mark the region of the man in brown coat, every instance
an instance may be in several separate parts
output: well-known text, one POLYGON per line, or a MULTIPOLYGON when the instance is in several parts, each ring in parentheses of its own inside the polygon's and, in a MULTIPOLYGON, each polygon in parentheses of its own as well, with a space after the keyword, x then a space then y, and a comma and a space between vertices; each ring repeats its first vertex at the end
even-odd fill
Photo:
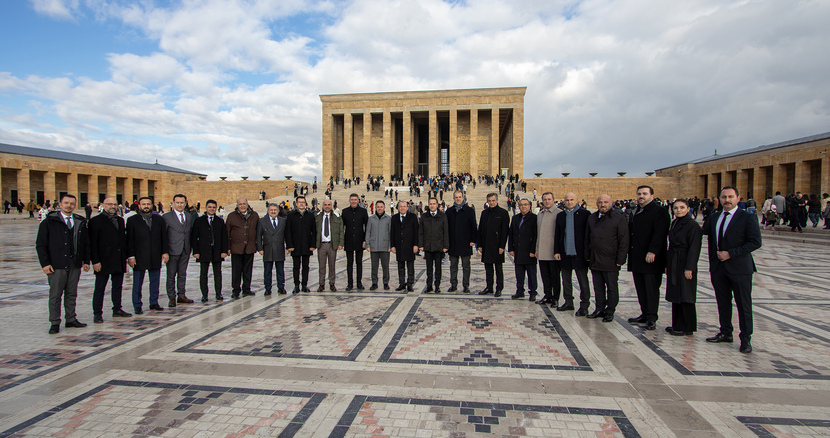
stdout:
POLYGON ((241 291, 243 296, 252 296, 251 285, 254 255, 256 251, 256 238, 259 215, 249 207, 247 199, 242 197, 237 200, 237 208, 228 215, 226 222, 229 242, 228 246, 231 254, 232 270, 232 298, 238 299, 241 291))

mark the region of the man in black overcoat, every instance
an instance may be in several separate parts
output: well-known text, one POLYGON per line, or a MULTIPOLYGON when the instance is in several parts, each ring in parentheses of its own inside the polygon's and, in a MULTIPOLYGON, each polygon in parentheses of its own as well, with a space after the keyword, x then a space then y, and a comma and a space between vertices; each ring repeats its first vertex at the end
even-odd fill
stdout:
POLYGON ((168 262, 166 225, 163 218, 159 215, 153 213, 153 203, 150 197, 142 197, 139 201, 139 213, 129 218, 126 223, 128 264, 133 270, 132 300, 135 313, 142 314, 142 287, 145 274, 148 274, 150 283, 149 298, 151 310, 164 310, 158 303, 161 264, 168 262))
POLYGON ((356 285, 358 290, 363 290, 362 277, 362 265, 363 255, 365 248, 365 241, 366 227, 368 220, 368 214, 367 210, 359 205, 360 197, 356 194, 351 194, 349 198, 349 207, 344 208, 341 213, 341 218, 343 222, 345 232, 344 249, 346 253, 347 265, 347 283, 346 292, 351 291, 356 285), (356 275, 356 283, 354 281, 354 275, 356 275))
POLYGON ((117 201, 112 198, 106 198, 103 202, 103 211, 88 221, 88 227, 91 247, 90 251, 92 266, 95 276, 95 282, 93 294, 93 307, 94 323, 103 323, 103 302, 107 282, 111 280, 112 317, 129 317, 133 315, 122 310, 122 293, 123 281, 127 263, 126 232, 124 220, 117 213, 117 201))
POLYGON ((481 213, 477 237, 478 254, 482 257, 482 261, 485 265, 486 283, 485 289, 478 294, 482 295, 494 293, 493 284, 493 275, 495 270, 496 282, 495 296, 499 298, 504 287, 503 269, 505 246, 507 242, 509 233, 509 216, 508 211, 498 205, 498 195, 490 192, 487 196, 487 207, 481 213))
POLYGON ((215 298, 218 302, 223 300, 222 289, 222 262, 229 255, 228 242, 228 233, 226 225, 223 219, 216 215, 217 201, 210 199, 205 204, 205 214, 194 221, 191 237, 191 246, 193 254, 200 266, 200 288, 202 295, 202 302, 208 301, 208 270, 212 267, 214 283, 215 298))
POLYGON ((414 263, 418 250, 418 242, 419 222, 416 214, 408 212, 409 206, 408 201, 398 201, 398 213, 393 216, 391 220, 391 229, 390 234, 391 250, 396 256, 398 267, 399 286, 394 290, 399 291, 413 291, 414 277, 414 263))
POLYGON ((463 293, 469 293, 471 270, 470 260, 476 241, 476 235, 477 227, 474 210, 467 205, 465 197, 462 191, 456 190, 453 195, 454 204, 445 210, 449 228, 449 249, 448 253, 450 260, 450 287, 447 292, 456 292, 458 284, 458 269, 459 261, 461 262, 463 275, 462 280, 463 293))
POLYGON ((632 275, 641 310, 641 315, 634 318, 629 318, 629 323, 645 323, 648 331, 656 328, 662 279, 666 265, 667 237, 671 219, 667 209, 663 208, 654 198, 653 188, 644 185, 637 188, 637 209, 630 218, 629 227, 630 238, 629 243, 628 268, 632 275))
POLYGON ((751 294, 753 273, 757 272, 752 253, 763 245, 757 216, 737 207, 740 196, 733 186, 725 186, 720 193, 721 212, 714 213, 704 225, 704 232, 708 237, 708 249, 711 281, 714 289, 718 308, 720 327, 720 333, 706 340, 715 343, 726 342, 733 343, 732 302, 733 295, 738 312, 741 345, 739 351, 743 353, 752 353, 751 336, 753 332, 753 320, 751 294))
POLYGON ((612 210, 612 201, 609 195, 603 194, 597 198, 597 211, 588 218, 585 240, 585 254, 588 259, 593 281, 596 307, 594 312, 586 316, 591 319, 602 317, 602 322, 613 322, 616 307, 619 302, 619 287, 618 283, 620 267, 625 263, 628 251, 629 241, 628 223, 625 215, 612 210))
POLYGON ((509 253, 513 257, 517 289, 515 294, 510 297, 514 299, 524 298, 525 275, 526 275, 530 301, 535 301, 537 293, 536 262, 537 218, 535 214, 530 211, 531 207, 529 199, 522 199, 518 202, 520 214, 514 215, 510 227, 508 245, 509 253))
POLYGON ((310 292, 307 286, 309 270, 309 263, 310 257, 314 253, 316 242, 316 219, 313 213, 307 210, 306 201, 305 196, 298 196, 296 200, 297 209, 291 211, 287 216, 286 244, 288 251, 292 254, 293 268, 293 275, 295 287, 292 293, 297 293, 301 290, 304 292, 310 292))
POLYGON ((588 265, 585 250, 584 241, 588 218, 590 214, 589 210, 579 207, 575 193, 567 193, 563 200, 564 210, 557 215, 554 244, 555 250, 554 258, 560 262, 564 303, 555 309, 561 311, 574 310, 573 281, 573 274, 576 274, 580 290, 580 305, 574 316, 587 316, 590 303, 591 293, 587 275, 588 271, 588 265))

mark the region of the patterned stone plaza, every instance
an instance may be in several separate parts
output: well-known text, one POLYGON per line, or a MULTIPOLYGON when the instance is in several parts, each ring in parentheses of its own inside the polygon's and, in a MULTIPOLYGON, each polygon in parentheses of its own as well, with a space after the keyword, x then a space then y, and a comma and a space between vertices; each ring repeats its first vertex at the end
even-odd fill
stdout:
MULTIPOLYGON (((473 294, 421 294, 426 285, 423 259, 417 262, 415 292, 371 291, 345 293, 345 257, 338 254, 338 292, 262 296, 261 261, 257 258, 254 271, 255 296, 236 300, 189 304, 114 321, 105 310, 103 324, 92 324, 92 272, 82 274, 77 311, 88 327, 48 335, 47 284, 34 253, 35 221, 17 220, 0 223, 3 250, 0 277, 0 437, 46 436, 63 437, 241 437, 245 436, 324 437, 715 437, 830 437, 830 275, 830 255, 823 246, 768 239, 755 258, 759 268, 754 287, 755 331, 752 354, 739 354, 737 344, 707 344, 703 338, 717 332, 717 314, 704 253, 698 303, 699 331, 693 336, 670 337, 663 329, 670 318, 670 305, 663 303, 657 331, 646 331, 625 321, 639 313, 630 273, 621 273, 622 300, 613 323, 591 320, 510 297, 514 280, 511 264, 505 264, 506 290, 501 298, 474 295, 483 288, 483 264, 473 262, 473 294)), ((198 266, 191 262, 188 274, 189 297, 198 299, 198 266)), ((225 296, 230 297, 230 261, 225 262, 225 296)), ((313 256, 309 287, 316 291, 316 261, 313 256)), ((130 278, 125 279, 125 310, 130 311, 130 278)), ((370 285, 368 256, 364 262, 364 285, 370 285)), ((449 263, 444 263, 444 291, 448 287, 449 263)), ((398 285, 393 255, 391 287, 398 285)), ((291 261, 285 269, 290 283, 291 261)))

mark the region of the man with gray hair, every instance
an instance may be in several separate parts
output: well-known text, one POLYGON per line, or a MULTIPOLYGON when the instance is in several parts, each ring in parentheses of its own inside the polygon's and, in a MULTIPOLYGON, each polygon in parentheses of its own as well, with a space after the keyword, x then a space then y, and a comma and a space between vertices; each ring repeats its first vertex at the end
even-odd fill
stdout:
POLYGON ((246 198, 241 197, 237 199, 236 209, 228 215, 226 222, 232 266, 232 299, 240 299, 240 293, 244 296, 252 296, 251 285, 254 255, 257 249, 256 244, 256 235, 259 218, 258 214, 250 208, 246 198))
POLYGON ((470 260, 476 241, 477 224, 474 210, 466 204, 466 200, 462 191, 456 190, 453 195, 454 204, 445 210, 449 229, 449 249, 448 253, 450 260, 450 287, 447 292, 456 292, 458 283, 458 270, 459 260, 461 261, 463 276, 462 281, 463 293, 469 293, 471 271, 470 260))
POLYGON ((287 221, 285 216, 280 214, 280 206, 272 202, 268 206, 268 215, 260 219, 256 239, 257 250, 263 261, 263 277, 265 290, 264 295, 272 295, 273 273, 276 269, 277 289, 279 294, 286 294, 284 266, 287 253, 285 242, 287 221))
POLYGON ((345 236, 343 222, 339 216, 333 213, 332 208, 332 202, 329 198, 322 201, 323 211, 316 215, 315 229, 317 240, 316 248, 318 248, 318 265, 319 281, 318 292, 325 291, 326 271, 328 265, 328 278, 331 291, 336 291, 335 280, 335 264, 337 251, 343 249, 343 243, 345 236))

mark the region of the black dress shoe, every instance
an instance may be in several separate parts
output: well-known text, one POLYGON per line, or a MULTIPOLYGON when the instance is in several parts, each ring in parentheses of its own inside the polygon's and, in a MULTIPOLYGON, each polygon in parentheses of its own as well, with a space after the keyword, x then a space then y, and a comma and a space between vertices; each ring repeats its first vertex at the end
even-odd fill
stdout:
POLYGON ((494 293, 494 297, 500 297, 502 295, 502 291, 498 290, 494 293))
POLYGON ((533 293, 532 293, 530 294, 529 295, 529 301, 531 302, 535 302, 537 294, 533 293))
POLYGON ((646 330, 655 330, 656 328, 656 323, 653 321, 648 321, 645 326, 646 330))
POLYGON ((266 296, 272 295, 272 291, 270 290, 266 290, 264 293, 265 297, 266 296))
POLYGON ((484 295, 491 294, 493 293, 492 289, 488 288, 485 288, 485 289, 478 293, 478 295, 484 295))
POLYGON ((628 318, 628 322, 633 324, 634 323, 643 323, 647 322, 647 321, 644 315, 640 315, 640 316, 632 318, 628 318))
POLYGON ((378 285, 376 284, 372 284, 370 288, 368 289, 372 291, 373 291, 378 289, 378 285))
POLYGON ((553 302, 549 299, 547 298, 543 298, 534 302, 537 304, 541 305, 544 304, 549 304, 553 302))
POLYGON ((387 283, 385 283, 383 287, 385 291, 386 290, 389 290, 390 288, 389 284, 387 283))
POLYGON ((412 285, 408 285, 407 287, 407 291, 409 292, 413 292, 414 290, 413 286, 412 285))
POLYGON ((435 289, 435 293, 440 295, 441 291, 440 287, 436 286, 435 289))
POLYGON ((470 292, 470 291, 469 287, 464 287, 462 291, 462 293, 467 294, 471 293, 470 292))
POLYGON ((55 334, 59 333, 59 325, 57 324, 53 325, 52 324, 48 332, 50 334, 55 334))
POLYGON ((121 309, 120 309, 113 311, 112 317, 130 317, 133 315, 131 314, 126 312, 121 309))
POLYGON ((406 289, 406 285, 402 284, 395 289, 395 291, 402 291, 406 289))
POLYGON ((153 310, 160 311, 164 310, 164 308, 157 304, 155 305, 151 305, 150 304, 149 309, 153 310))
POLYGON ((93 323, 103 323, 104 321, 102 316, 94 316, 93 321, 93 323))
POLYGON ((278 294, 287 294, 287 292, 285 288, 279 288, 278 290, 278 294))
POLYGON ((674 328, 671 326, 669 326, 665 328, 665 331, 670 333, 670 332, 674 331, 674 328))
POLYGON ((323 292, 325 290, 325 286, 324 285, 320 285, 318 288, 317 292, 323 292))
POLYGON ((605 323, 612 322, 613 322, 614 318, 614 314, 613 313, 605 312, 605 314, 602 320, 602 322, 607 322, 605 323))
POLYGON ((707 343, 708 342, 715 343, 732 343, 733 341, 733 337, 722 333, 718 333, 718 334, 712 337, 706 338, 707 343))
POLYGON ((168 307, 173 308, 177 307, 176 306, 176 302, 174 301, 169 301, 168 306, 168 307))
POLYGON ((424 292, 425 293, 429 293, 433 291, 433 287, 430 285, 431 286, 427 286, 424 292))
POLYGON ((80 328, 87 327, 87 324, 74 320, 75 321, 67 322, 65 323, 65 327, 70 328, 80 328))
POLYGON ((138 307, 139 308, 134 308, 134 313, 137 314, 143 314, 142 308, 138 307))
POLYGON ((588 311, 582 307, 575 312, 575 316, 586 316, 588 315, 588 311))
POLYGON ((255 296, 255 292, 247 291, 249 292, 244 292, 243 291, 242 296, 255 296))
POLYGON ((602 310, 596 309, 595 311, 591 313, 586 316, 587 318, 592 319, 598 318, 604 316, 604 311, 602 310))
POLYGON ((451 293, 452 292, 456 292, 458 287, 450 285, 452 286, 451 287, 447 289, 447 292, 451 293))
POLYGON ((564 304, 556 308, 557 311, 561 311, 574 310, 574 309, 573 305, 564 304))
POLYGON ((292 292, 294 294, 296 294, 300 292, 300 290, 299 286, 295 286, 295 287, 292 292))
POLYGON ((676 330, 672 328, 670 329, 672 330, 667 330, 668 333, 673 336, 683 336, 687 333, 681 330, 676 330))
POLYGON ((353 287, 350 283, 345 289, 346 292, 348 292, 354 289, 353 288, 353 287))
POLYGON ((357 290, 363 290, 365 289, 362 283, 359 282, 357 285, 357 290))
POLYGON ((310 292, 310 290, 307 286, 303 286, 302 288, 302 292, 306 293, 310 292))
POLYGON ((522 298, 526 295, 522 292, 518 292, 512 295, 511 294, 511 299, 513 299, 513 300, 522 298))
POLYGON ((224 299, 223 295, 221 294, 217 294, 215 298, 218 301, 223 301, 224 299))
POLYGON ((209 302, 208 301, 208 297, 206 296, 202 296, 201 301, 203 303, 209 302))
POLYGON ((742 353, 750 353, 752 352, 752 348, 751 344, 748 340, 747 342, 741 342, 741 344, 738 350, 742 353))

